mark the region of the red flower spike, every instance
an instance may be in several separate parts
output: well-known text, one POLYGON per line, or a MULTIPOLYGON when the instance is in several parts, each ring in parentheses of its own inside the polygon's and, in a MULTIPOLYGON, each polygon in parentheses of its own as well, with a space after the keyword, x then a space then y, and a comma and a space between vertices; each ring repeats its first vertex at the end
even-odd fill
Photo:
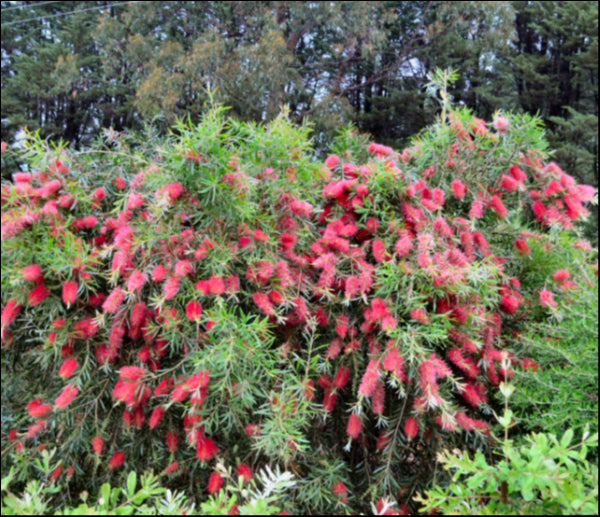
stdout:
POLYGON ((62 365, 59 372, 59 376, 66 379, 72 376, 78 367, 78 361, 74 358, 68 358, 62 365))
POLYGON ((34 289, 30 292, 28 298, 28 302, 30 306, 36 306, 40 304, 50 295, 50 291, 49 291, 44 284, 40 284, 34 289))
POLYGON ((557 306, 553 293, 545 289, 540 292, 539 298, 540 296, 540 303, 542 307, 555 307, 557 306))
POLYGON ((364 375, 363 376, 359 390, 359 394, 366 397, 370 397, 374 390, 379 379, 379 362, 376 360, 371 360, 368 365, 364 375))
POLYGON ((218 493, 221 489, 223 485, 223 479, 221 475, 217 472, 213 472, 209 479, 208 490, 210 494, 214 494, 218 493))
POLYGON ((149 428, 154 429, 159 426, 161 422, 164 417, 166 411, 164 407, 158 407, 153 410, 149 422, 149 428))
POLYGON ((419 427, 418 422, 415 418, 407 418, 404 428, 404 432, 407 438, 410 440, 414 439, 417 435, 419 431, 419 427))
POLYGON ((208 461, 215 457, 218 454, 219 450, 216 444, 210 439, 205 437, 198 439, 197 447, 197 458, 201 461, 208 461))
POLYGON ((29 413, 32 418, 38 418, 42 417, 46 415, 52 411, 52 405, 48 404, 44 404, 42 399, 37 399, 27 404, 27 409, 29 413))
POLYGON ((169 449, 171 453, 175 453, 178 449, 178 443, 179 437, 177 433, 169 431, 166 436, 167 446, 169 449))
POLYGON ((346 366, 341 366, 333 382, 333 386, 337 389, 341 390, 346 386, 349 381, 351 377, 352 371, 346 366))
POLYGON ((75 303, 79 286, 77 282, 73 281, 68 281, 63 285, 62 294, 62 298, 65 305, 69 306, 75 303))
POLYGON ((186 310, 186 315, 189 320, 194 322, 198 322, 201 318, 202 314, 202 307, 199 301, 192 301, 187 305, 186 310))
POLYGON ((348 502, 348 492, 346 487, 344 483, 340 481, 336 483, 333 487, 333 493, 337 496, 339 497, 341 505, 342 504, 347 504, 348 502))
POLYGON ((136 383, 141 380, 144 376, 148 374, 148 372, 145 368, 141 367, 133 366, 123 366, 119 371, 120 376, 122 380, 136 383))
POLYGON ((23 278, 27 281, 33 282, 41 279, 43 275, 42 270, 40 266, 36 264, 25 267, 22 271, 23 278))
POLYGON ((125 462, 125 454, 120 451, 115 453, 109 462, 109 469, 111 470, 115 470, 121 467, 125 462))
POLYGON ((249 482, 253 477, 252 471, 250 467, 246 464, 242 464, 237 467, 237 471, 238 475, 242 477, 244 482, 249 482))
POLYGON ((55 402, 55 406, 59 409, 63 409, 69 406, 79 394, 79 390, 76 386, 72 385, 67 385, 63 390, 60 395, 56 398, 55 402))
POLYGON ((92 447, 96 455, 99 456, 102 454, 104 447, 104 441, 102 437, 98 436, 96 436, 92 441, 92 447))

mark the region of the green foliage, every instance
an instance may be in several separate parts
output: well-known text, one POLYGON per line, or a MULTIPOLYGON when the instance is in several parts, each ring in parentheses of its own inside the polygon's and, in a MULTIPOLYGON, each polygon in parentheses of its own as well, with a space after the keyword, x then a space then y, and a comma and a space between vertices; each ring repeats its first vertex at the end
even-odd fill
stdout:
MULTIPOLYGON (((472 458, 467 452, 460 451, 444 452, 438 456, 438 460, 451 475, 452 479, 447 486, 440 485, 429 490, 415 499, 423 504, 421 511, 435 511, 447 515, 552 515, 595 514, 598 508, 598 466, 588 460, 588 452, 598 447, 598 433, 590 434, 586 425, 581 441, 574 443, 575 432, 568 428, 559 440, 554 433, 535 433, 527 435, 517 442, 508 438, 508 431, 514 424, 513 415, 507 404, 504 413, 498 420, 504 430, 504 438, 500 439, 494 449, 497 457, 488 460, 483 452, 477 451, 472 458)), ((504 384, 499 387, 504 394, 506 402, 515 389, 514 385, 504 384)))
MULTIPOLYGON (((521 417, 523 426, 527 429, 560 435, 569 428, 579 432, 586 426, 595 434, 598 430, 598 294, 597 287, 593 289, 582 288, 574 289, 569 298, 561 306, 561 310, 535 328, 527 330, 519 339, 518 349, 520 354, 532 358, 536 364, 531 367, 536 371, 525 371, 518 374, 519 389, 513 398, 515 412, 521 417)), ((567 241, 561 249, 576 255, 575 243, 567 241)), ((540 263, 552 267, 548 262, 542 261, 534 268, 539 272, 540 263)), ((577 264, 575 260, 566 263, 577 264)), ((587 271, 590 277, 594 273, 587 271)))

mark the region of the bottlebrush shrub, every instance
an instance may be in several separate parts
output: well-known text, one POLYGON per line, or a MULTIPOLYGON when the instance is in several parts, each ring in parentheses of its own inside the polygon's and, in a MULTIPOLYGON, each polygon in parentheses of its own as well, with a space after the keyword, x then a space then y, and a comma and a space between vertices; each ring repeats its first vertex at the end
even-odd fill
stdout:
MULTIPOLYGON (((2 185, 2 375, 3 451, 55 446, 64 465, 73 465, 72 491, 124 475, 127 470, 165 469, 173 488, 187 488, 203 501, 214 488, 214 466, 217 461, 250 475, 263 466, 277 464, 295 474, 298 482, 282 509, 297 512, 369 511, 369 502, 394 500, 406 504, 413 485, 429 481, 437 448, 459 440, 482 444, 488 429, 497 385, 533 360, 520 355, 519 332, 559 315, 571 299, 597 281, 585 242, 563 250, 561 237, 587 215, 585 205, 596 194, 547 160, 542 134, 535 118, 505 115, 510 123, 500 131, 460 109, 439 121, 401 153, 345 131, 325 164, 312 159, 307 127, 294 128, 283 114, 266 128, 227 120, 222 108, 215 108, 197 128, 179 124, 167 141, 122 139, 84 152, 49 151, 34 138, 26 155, 31 170, 2 185), (558 269, 569 269, 571 286, 552 279, 558 269)), ((2 454, 3 467, 12 465, 11 455, 2 454)))

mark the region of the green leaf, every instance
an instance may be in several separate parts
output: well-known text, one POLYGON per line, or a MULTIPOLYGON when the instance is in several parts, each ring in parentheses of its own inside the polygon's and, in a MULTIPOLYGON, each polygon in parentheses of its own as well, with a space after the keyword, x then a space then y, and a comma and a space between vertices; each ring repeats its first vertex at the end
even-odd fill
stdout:
POLYGON ((104 502, 104 506, 108 505, 110 501, 111 489, 111 485, 108 483, 106 483, 102 485, 101 490, 101 498, 102 498, 104 502))
POLYGON ((561 445, 563 448, 567 448, 570 444, 572 442, 573 436, 574 434, 573 429, 569 428, 564 434, 561 440, 561 445))
POLYGON ((137 475, 135 471, 133 471, 129 473, 127 480, 127 493, 128 497, 132 497, 135 491, 137 484, 137 475))

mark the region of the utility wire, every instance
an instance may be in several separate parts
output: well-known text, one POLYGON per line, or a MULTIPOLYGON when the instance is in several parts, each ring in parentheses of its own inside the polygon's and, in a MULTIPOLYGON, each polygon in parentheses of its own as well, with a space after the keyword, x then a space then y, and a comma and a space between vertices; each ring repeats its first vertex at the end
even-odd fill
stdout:
POLYGON ((38 2, 34 4, 24 4, 2 8, 1 11, 3 13, 10 10, 27 8, 32 9, 47 4, 57 3, 61 3, 63 2, 53 1, 41 1, 43 2, 38 2))
POLYGON ((139 3, 140 0, 124 2, 119 3, 99 6, 92 7, 63 13, 54 14, 52 15, 42 16, 0 24, 3 27, 21 24, 23 23, 57 17, 62 16, 72 15, 78 13, 99 9, 106 9, 130 4, 139 3))

